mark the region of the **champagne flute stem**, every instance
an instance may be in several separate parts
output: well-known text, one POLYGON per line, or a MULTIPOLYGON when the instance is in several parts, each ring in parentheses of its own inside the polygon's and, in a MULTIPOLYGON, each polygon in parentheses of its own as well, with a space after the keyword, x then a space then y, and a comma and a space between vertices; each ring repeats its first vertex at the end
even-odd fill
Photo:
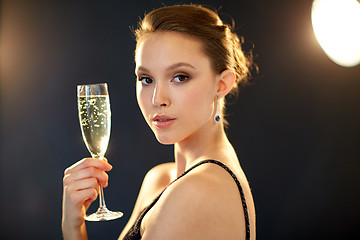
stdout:
POLYGON ((102 186, 98 187, 100 188, 99 191, 99 208, 102 209, 106 208, 104 196, 103 188, 102 186))
MULTIPOLYGON (((105 199, 104 198, 104 193, 103 188, 100 184, 99 189, 99 209, 104 210, 106 209, 105 199)), ((99 158, 101 160, 105 161, 104 158, 104 156, 93 155, 92 157, 95 158, 99 158)))

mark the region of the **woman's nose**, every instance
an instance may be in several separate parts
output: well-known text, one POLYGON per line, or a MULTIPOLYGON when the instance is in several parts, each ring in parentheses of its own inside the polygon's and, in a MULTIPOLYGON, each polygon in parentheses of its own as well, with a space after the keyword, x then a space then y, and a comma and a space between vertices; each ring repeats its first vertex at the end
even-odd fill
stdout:
POLYGON ((155 88, 154 89, 152 100, 152 103, 154 106, 161 107, 169 106, 170 104, 169 93, 167 87, 162 84, 156 84, 155 88))

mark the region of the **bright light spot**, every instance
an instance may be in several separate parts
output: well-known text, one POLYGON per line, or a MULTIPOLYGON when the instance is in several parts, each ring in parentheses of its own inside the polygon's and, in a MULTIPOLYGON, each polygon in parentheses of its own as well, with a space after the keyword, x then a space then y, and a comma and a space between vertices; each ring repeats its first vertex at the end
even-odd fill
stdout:
POLYGON ((312 7, 312 22, 315 35, 319 43, 330 59, 341 66, 350 67, 354 66, 360 63, 360 3, 356 0, 314 0, 312 7))

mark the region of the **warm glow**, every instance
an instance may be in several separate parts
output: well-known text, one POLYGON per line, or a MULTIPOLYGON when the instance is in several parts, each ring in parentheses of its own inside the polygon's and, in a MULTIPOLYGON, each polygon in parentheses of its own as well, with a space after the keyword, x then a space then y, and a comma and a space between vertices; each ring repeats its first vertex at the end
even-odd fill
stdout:
POLYGON ((316 38, 327 55, 336 63, 342 66, 351 67, 360 64, 360 3, 356 0, 314 0, 312 7, 312 23, 316 38))

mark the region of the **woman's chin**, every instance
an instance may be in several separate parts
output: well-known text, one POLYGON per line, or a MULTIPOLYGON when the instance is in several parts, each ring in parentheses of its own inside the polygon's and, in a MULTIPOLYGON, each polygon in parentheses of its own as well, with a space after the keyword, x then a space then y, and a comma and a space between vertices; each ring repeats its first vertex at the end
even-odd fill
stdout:
POLYGON ((169 140, 171 139, 165 139, 159 138, 157 137, 158 142, 164 145, 172 145, 176 142, 169 140))
POLYGON ((155 134, 155 136, 158 142, 164 145, 172 145, 176 143, 176 140, 173 140, 175 139, 168 136, 165 136, 161 134, 155 134))

